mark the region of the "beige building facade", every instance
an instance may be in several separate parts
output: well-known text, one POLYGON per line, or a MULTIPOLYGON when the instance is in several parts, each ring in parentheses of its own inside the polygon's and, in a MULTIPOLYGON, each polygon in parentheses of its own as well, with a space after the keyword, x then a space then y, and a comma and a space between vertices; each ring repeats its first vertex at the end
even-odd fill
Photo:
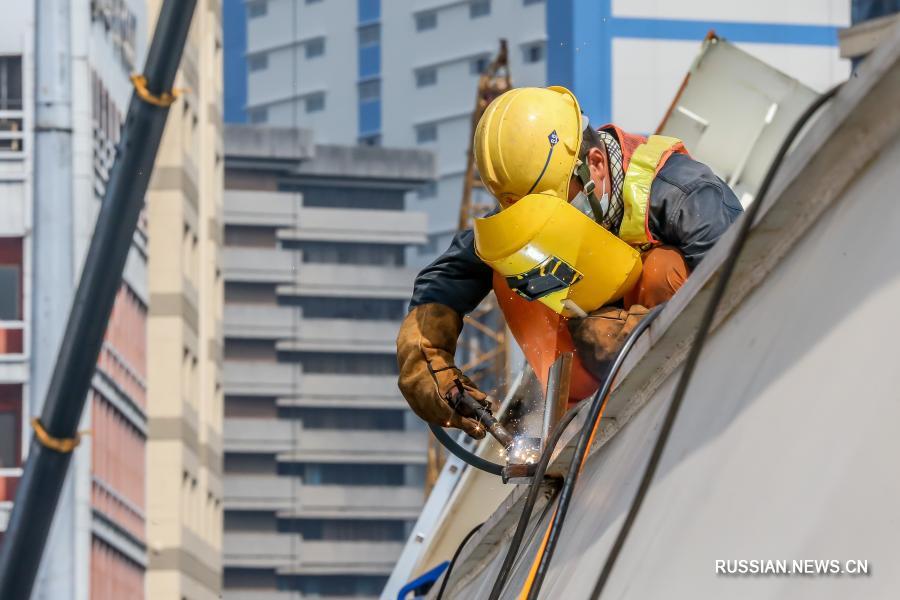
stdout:
MULTIPOLYGON (((176 83, 184 91, 171 110, 147 198, 149 240, 148 397, 147 484, 147 551, 146 598, 208 600, 220 598, 222 574, 222 441, 223 397, 221 384, 223 287, 219 261, 222 236, 223 157, 222 126, 222 42, 221 1, 198 2, 176 83)), ((148 0, 148 17, 154 21, 162 1, 148 0)))

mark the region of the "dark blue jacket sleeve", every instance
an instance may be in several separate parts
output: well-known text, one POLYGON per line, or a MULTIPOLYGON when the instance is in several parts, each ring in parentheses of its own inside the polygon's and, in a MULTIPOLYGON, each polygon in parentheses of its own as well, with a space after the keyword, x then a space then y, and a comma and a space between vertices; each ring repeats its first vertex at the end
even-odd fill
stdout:
POLYGON ((492 288, 492 269, 481 261, 475 252, 473 231, 471 229, 459 233, 454 237, 448 249, 432 263, 421 271, 415 281, 410 308, 427 303, 440 303, 452 308, 461 314, 467 314, 476 308, 492 288))
POLYGON ((688 266, 693 269, 744 210, 731 188, 706 166, 684 155, 675 155, 670 158, 659 172, 651 188, 649 224, 651 231, 662 243, 676 247, 683 253, 688 266))

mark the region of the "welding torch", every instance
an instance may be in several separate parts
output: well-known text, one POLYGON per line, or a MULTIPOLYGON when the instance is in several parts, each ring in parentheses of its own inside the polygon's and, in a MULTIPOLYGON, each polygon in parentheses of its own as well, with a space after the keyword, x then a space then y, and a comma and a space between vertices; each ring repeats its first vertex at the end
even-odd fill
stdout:
POLYGON ((508 448, 512 445, 514 437, 493 415, 489 408, 467 394, 461 380, 457 378, 453 381, 457 392, 449 394, 447 400, 452 409, 463 417, 476 419, 504 448, 508 448))

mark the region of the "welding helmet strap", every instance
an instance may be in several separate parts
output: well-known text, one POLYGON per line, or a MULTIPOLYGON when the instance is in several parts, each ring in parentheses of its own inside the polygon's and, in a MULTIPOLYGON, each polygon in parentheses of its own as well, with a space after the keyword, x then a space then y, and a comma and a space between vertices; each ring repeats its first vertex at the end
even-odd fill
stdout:
POLYGON ((582 185, 583 191, 579 192, 571 202, 572 205, 601 225, 606 211, 604 204, 608 204, 608 198, 604 189, 604 200, 598 199, 595 193, 595 184, 590 174, 590 170, 588 164, 582 160, 578 160, 573 176, 577 178, 582 185))

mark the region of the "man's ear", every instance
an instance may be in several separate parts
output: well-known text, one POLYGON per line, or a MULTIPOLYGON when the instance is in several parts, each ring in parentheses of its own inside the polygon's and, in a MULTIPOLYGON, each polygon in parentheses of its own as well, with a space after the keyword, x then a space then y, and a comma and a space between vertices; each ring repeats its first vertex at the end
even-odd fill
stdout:
POLYGON ((596 169, 602 173, 607 173, 607 158, 605 153, 600 148, 594 147, 587 152, 586 159, 588 164, 592 169, 596 169))

